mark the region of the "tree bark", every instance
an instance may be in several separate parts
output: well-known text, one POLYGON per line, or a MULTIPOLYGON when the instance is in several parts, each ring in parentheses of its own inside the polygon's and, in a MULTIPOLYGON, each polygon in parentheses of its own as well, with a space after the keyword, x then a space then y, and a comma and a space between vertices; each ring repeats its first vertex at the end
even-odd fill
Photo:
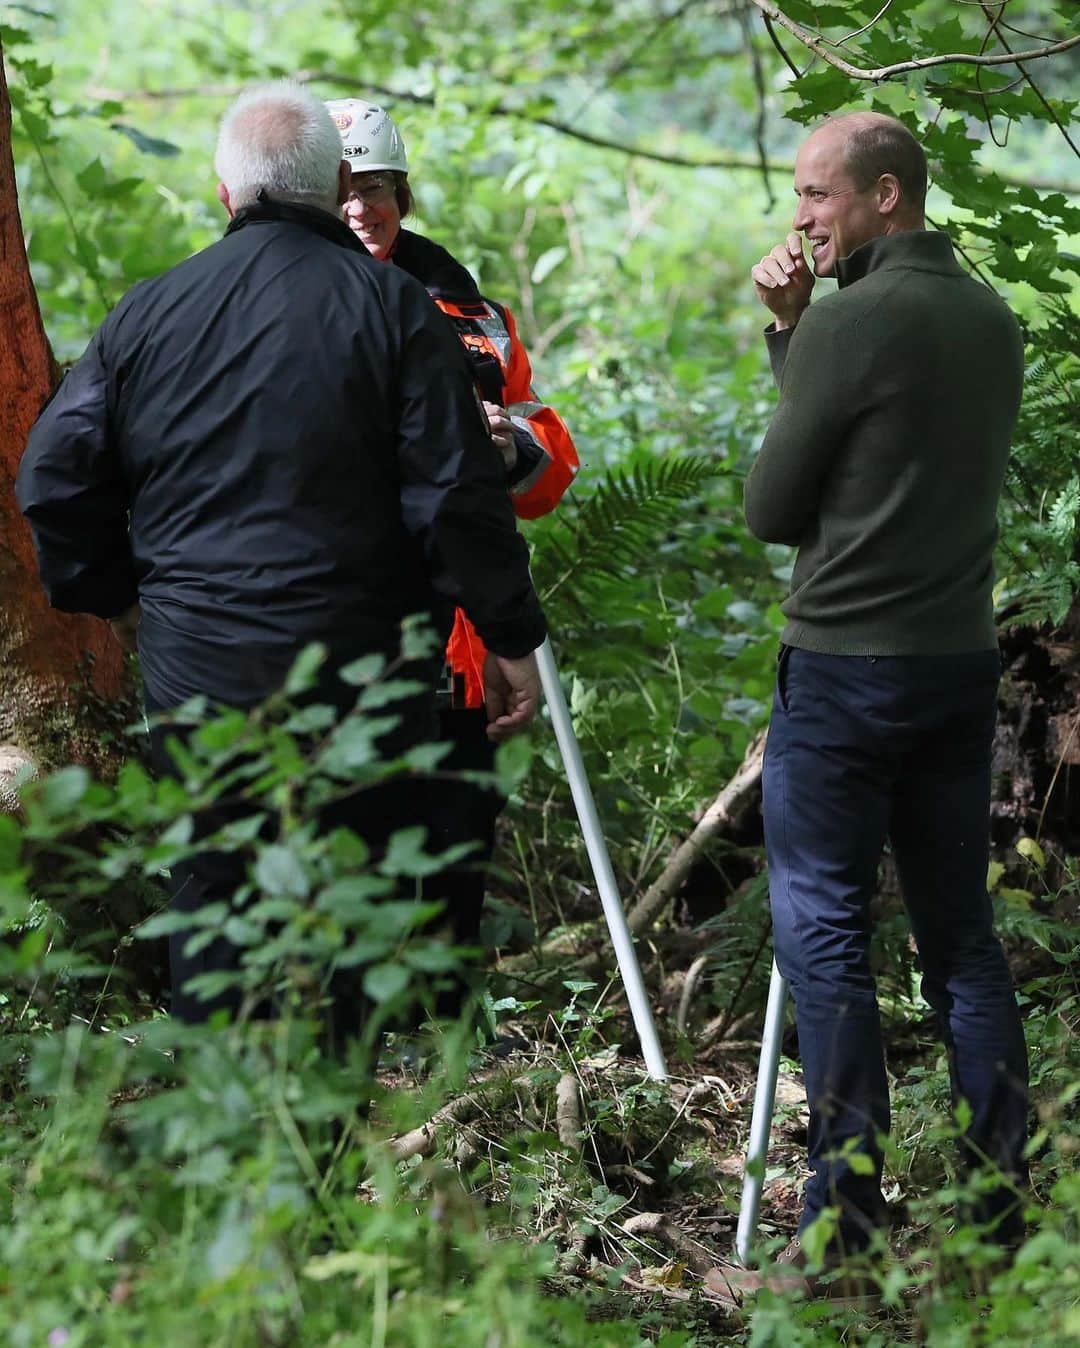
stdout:
MULTIPOLYGON (((61 762, 102 760, 101 734, 93 724, 93 701, 106 704, 131 697, 125 658, 107 624, 89 616, 67 616, 52 610, 41 587, 29 530, 19 512, 14 493, 15 476, 30 428, 58 380, 59 372, 46 336, 23 241, 11 144, 12 113, 0 47, 0 746, 12 745, 46 766, 61 762)), ((15 762, 18 756, 11 753, 0 762, 15 762)))

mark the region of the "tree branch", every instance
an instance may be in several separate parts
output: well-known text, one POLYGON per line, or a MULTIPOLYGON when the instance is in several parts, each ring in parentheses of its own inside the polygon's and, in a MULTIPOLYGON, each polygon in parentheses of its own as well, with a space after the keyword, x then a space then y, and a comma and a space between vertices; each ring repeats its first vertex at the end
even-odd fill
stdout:
POLYGON ((764 14, 764 24, 767 32, 774 46, 789 69, 796 78, 802 78, 804 73, 794 63, 777 37, 773 23, 768 14, 764 14))
POLYGON ((853 65, 828 49, 834 44, 820 34, 812 32, 791 19, 770 0, 750 0, 766 17, 779 24, 816 55, 853 79, 880 82, 898 74, 945 65, 962 64, 980 66, 990 66, 1025 62, 1048 57, 1065 51, 1080 44, 1080 35, 1040 48, 1023 51, 981 55, 969 53, 953 53, 909 60, 882 67, 866 68, 853 65))
MULTIPOLYGON (((733 171, 761 172, 761 162, 755 157, 696 158, 654 151, 649 148, 592 135, 558 120, 495 104, 482 109, 488 115, 542 125, 562 135, 628 156, 686 169, 718 168, 733 171)), ((105 101, 138 102, 152 103, 182 98, 233 99, 241 93, 246 85, 197 85, 149 90, 125 91, 106 87, 94 86, 87 89, 88 96, 105 101)), ((1080 185, 1046 180, 1030 180, 998 174, 1002 181, 1010 185, 1080 197, 1080 185)), ((408 102, 418 106, 435 107, 434 95, 421 95, 370 84, 365 86, 369 93, 381 95, 392 103, 408 102)), ((300 83, 322 82, 347 88, 355 88, 355 77, 328 72, 300 71, 294 78, 300 83)), ((768 167, 771 172, 792 173, 792 163, 769 160, 768 167)))
MULTIPOLYGON (((688 169, 713 168, 758 172, 762 166, 757 158, 729 156, 717 158, 698 158, 666 153, 592 134, 558 119, 495 103, 484 105, 476 111, 489 116, 512 119, 544 126, 561 134, 601 149, 610 149, 631 157, 688 169)), ((90 97, 106 101, 156 102, 188 97, 230 99, 239 95, 246 86, 238 85, 199 85, 127 92, 111 88, 95 87, 86 89, 90 97)), ((392 102, 435 107, 435 97, 368 83, 364 85, 368 93, 381 96, 392 102)), ((299 71, 293 78, 299 83, 321 82, 351 89, 356 86, 356 76, 324 71, 299 71)), ((773 171, 791 171, 791 164, 771 163, 767 166, 773 171)))
MULTIPOLYGON (((1072 139, 1066 127, 1050 103, 1027 71, 1021 66, 1021 74, 1050 116, 1073 153, 1080 159, 1080 149, 1072 139)), ((988 4, 983 4, 982 9, 990 23, 992 29, 1007 52, 1011 54, 1011 48, 1001 29, 1002 25, 1001 21, 1004 10, 1004 4, 996 17, 988 4)))
POLYGON ((767 99, 763 67, 760 54, 755 44, 748 11, 740 10, 739 20, 750 57, 754 85, 757 102, 757 114, 755 126, 755 142, 757 147, 762 180, 766 196, 766 209, 771 212, 777 203, 769 177, 769 168, 765 136, 766 130, 767 99))

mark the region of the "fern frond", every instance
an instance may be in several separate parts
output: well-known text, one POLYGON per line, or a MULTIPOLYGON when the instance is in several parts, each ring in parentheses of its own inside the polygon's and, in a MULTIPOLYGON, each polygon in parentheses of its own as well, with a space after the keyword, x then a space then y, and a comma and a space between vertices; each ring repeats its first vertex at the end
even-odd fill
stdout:
POLYGON ((616 582, 637 573, 648 554, 685 513, 685 506, 719 470, 717 463, 703 455, 687 455, 639 462, 629 469, 609 469, 586 498, 575 507, 562 507, 557 526, 548 536, 533 565, 538 587, 545 602, 569 583, 577 594, 600 582, 616 582))

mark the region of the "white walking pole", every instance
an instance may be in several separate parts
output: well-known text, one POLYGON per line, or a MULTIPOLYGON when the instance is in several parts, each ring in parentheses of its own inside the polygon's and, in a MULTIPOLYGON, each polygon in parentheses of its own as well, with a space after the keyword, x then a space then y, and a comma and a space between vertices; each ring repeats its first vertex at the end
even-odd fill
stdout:
POLYGON ((634 1024, 650 1076, 657 1080, 667 1080, 667 1070, 609 856, 549 640, 545 640, 536 653, 541 683, 548 706, 556 739, 563 761, 622 979, 627 995, 634 1024))
POLYGON ((736 1252, 739 1260, 745 1267, 755 1238, 771 1130, 788 987, 774 960, 772 969, 752 1115, 746 1167, 736 1235, 736 1252))

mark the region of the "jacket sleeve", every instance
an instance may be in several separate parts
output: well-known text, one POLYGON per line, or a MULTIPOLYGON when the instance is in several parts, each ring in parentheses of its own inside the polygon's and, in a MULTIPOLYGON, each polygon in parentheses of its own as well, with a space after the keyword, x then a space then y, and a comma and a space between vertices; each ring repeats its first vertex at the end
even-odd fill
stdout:
POLYGON ((827 305, 819 304, 808 308, 791 334, 768 334, 770 357, 780 388, 780 401, 744 487, 744 513, 750 533, 764 542, 798 545, 817 513, 823 487, 837 453, 858 414, 857 402, 860 392, 858 345, 855 332, 834 322, 827 305))
POLYGON ((512 312, 504 305, 499 305, 510 337, 510 353, 506 376, 506 406, 515 428, 515 439, 518 450, 518 468, 510 474, 508 484, 515 513, 522 518, 531 519, 553 511, 579 469, 579 458, 568 429, 560 416, 551 408, 538 400, 532 386, 532 373, 529 358, 518 336, 512 312))
POLYGON ((53 606, 61 611, 89 613, 109 620, 137 602, 138 592, 128 529, 129 498, 119 458, 110 434, 108 382, 100 330, 40 415, 31 432, 17 474, 16 497, 33 533, 43 586, 53 606))
POLYGON ((399 376, 400 410, 398 450, 403 516, 407 531, 421 542, 433 588, 466 611, 489 650, 514 659, 535 650, 546 636, 546 623, 529 574, 527 547, 517 531, 508 495, 503 461, 490 436, 458 338, 419 284, 410 280, 407 294, 403 292, 403 326, 399 376))

